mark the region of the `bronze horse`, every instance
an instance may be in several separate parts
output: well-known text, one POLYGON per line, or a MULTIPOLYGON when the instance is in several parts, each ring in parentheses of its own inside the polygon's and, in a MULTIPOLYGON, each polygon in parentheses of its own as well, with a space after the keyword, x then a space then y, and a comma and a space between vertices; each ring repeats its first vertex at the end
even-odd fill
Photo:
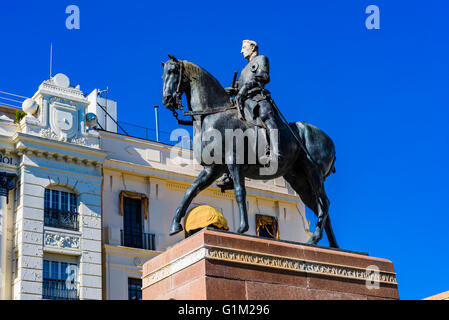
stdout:
MULTIPOLYGON (((330 247, 338 247, 332 228, 328 212, 330 203, 324 189, 324 181, 330 174, 335 172, 334 165, 336 158, 334 144, 327 134, 315 126, 303 122, 289 123, 290 128, 295 132, 296 139, 283 121, 279 121, 279 148, 284 156, 279 161, 276 171, 268 175, 260 173, 260 168, 264 166, 259 163, 235 162, 235 149, 230 153, 222 153, 221 160, 213 163, 205 163, 201 158, 197 161, 205 168, 187 190, 181 203, 175 213, 169 230, 170 236, 183 230, 181 221, 195 196, 211 185, 225 173, 229 173, 233 179, 235 196, 240 215, 240 224, 237 232, 244 233, 249 229, 246 202, 245 177, 258 180, 266 180, 283 177, 298 194, 302 200, 317 216, 317 223, 314 233, 307 243, 316 245, 323 237, 323 227, 326 232, 330 247)), ((184 113, 192 117, 194 129, 193 150, 195 155, 201 155, 201 151, 218 143, 224 143, 215 139, 211 140, 204 139, 211 131, 220 132, 223 138, 226 134, 225 130, 251 129, 251 125, 247 122, 238 118, 236 109, 231 98, 217 80, 205 70, 191 62, 179 60, 169 54, 170 60, 163 63, 163 104, 173 112, 181 108, 181 96, 185 93, 189 111, 184 113)), ((252 148, 246 143, 245 149, 252 148)))

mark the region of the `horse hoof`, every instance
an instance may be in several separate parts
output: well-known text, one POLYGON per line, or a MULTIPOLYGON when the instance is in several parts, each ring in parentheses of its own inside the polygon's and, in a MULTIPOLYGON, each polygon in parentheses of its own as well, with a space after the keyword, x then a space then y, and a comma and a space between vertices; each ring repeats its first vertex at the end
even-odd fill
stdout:
POLYGON ((176 234, 182 231, 183 229, 181 224, 179 223, 174 222, 171 226, 169 231, 169 235, 171 236, 176 234))
POLYGON ((240 226, 238 230, 237 229, 237 233, 242 233, 242 234, 248 231, 249 228, 248 225, 243 225, 245 226, 240 226))

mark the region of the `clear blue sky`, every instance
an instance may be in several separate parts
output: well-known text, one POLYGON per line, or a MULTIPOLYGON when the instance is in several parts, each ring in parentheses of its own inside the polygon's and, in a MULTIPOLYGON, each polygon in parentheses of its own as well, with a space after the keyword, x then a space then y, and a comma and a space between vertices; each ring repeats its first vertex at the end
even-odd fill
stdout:
MULTIPOLYGON (((447 274, 449 217, 448 213, 449 147, 449 2, 444 0, 410 1, 373 0, 367 1, 216 1, 60 1, 3 1, 0 7, 0 90, 31 96, 42 81, 48 79, 50 40, 54 47, 53 73, 63 72, 86 93, 96 88, 110 87, 109 97, 118 101, 119 120, 154 128, 154 104, 161 104, 161 61, 167 60, 167 53, 196 63, 208 70, 225 86, 230 86, 234 70, 241 70, 246 63, 240 54, 241 40, 250 38, 259 42, 261 54, 269 56, 271 64, 271 82, 267 87, 289 121, 305 121, 320 127, 333 138, 337 150, 336 175, 331 176, 326 183, 335 233, 341 247, 392 260, 398 275, 400 298, 405 299, 418 299, 449 290, 449 278, 447 274), (380 30, 367 30, 365 26, 365 7, 375 3, 380 9, 380 30), (66 6, 76 4, 80 9, 80 30, 69 30, 65 28, 66 6)), ((176 122, 165 108, 160 111, 162 130, 169 131, 176 127, 176 122)))

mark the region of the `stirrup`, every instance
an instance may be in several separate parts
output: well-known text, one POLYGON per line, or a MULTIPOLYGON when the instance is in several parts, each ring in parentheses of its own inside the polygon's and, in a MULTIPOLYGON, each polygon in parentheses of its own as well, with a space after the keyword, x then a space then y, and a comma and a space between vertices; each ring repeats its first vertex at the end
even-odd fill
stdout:
POLYGON ((270 153, 271 154, 267 154, 260 157, 259 160, 260 161, 262 165, 267 166, 271 163, 274 162, 279 162, 283 160, 284 158, 282 154, 280 154, 274 155, 270 153))
POLYGON ((218 181, 216 185, 220 188, 220 189, 223 194, 226 190, 230 190, 234 189, 234 183, 231 177, 227 177, 222 180, 218 181))

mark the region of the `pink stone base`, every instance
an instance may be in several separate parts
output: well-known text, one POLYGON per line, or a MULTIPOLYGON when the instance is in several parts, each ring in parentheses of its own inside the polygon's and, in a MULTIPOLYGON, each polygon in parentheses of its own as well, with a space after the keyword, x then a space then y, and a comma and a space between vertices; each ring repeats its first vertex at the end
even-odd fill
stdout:
POLYGON ((143 265, 143 300, 159 299, 196 300, 264 300, 273 299, 282 300, 289 299, 294 300, 311 299, 315 300, 330 299, 363 299, 399 299, 392 261, 356 253, 254 237, 219 231, 206 229, 184 240, 143 265), (318 269, 304 270, 293 269, 296 262, 324 266, 329 269, 336 268, 364 272, 368 266, 376 266, 381 274, 386 276, 376 289, 367 285, 366 279, 339 276, 335 274, 323 273, 318 269), (225 256, 221 253, 214 256, 214 252, 226 252, 225 256), (285 263, 285 268, 280 264, 285 263))

